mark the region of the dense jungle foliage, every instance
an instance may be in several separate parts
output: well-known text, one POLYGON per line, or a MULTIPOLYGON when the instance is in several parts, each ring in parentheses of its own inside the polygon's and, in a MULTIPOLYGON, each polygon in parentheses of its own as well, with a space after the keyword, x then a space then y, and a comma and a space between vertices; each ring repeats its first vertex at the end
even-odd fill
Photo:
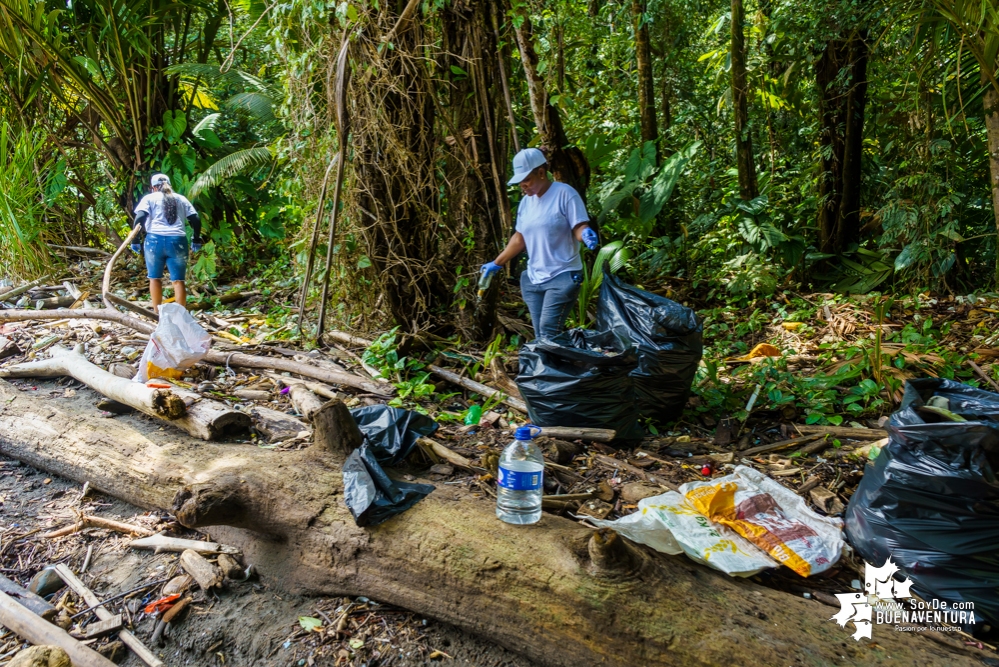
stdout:
MULTIPOLYGON (((782 291, 979 293, 999 288, 999 81, 999 3, 988 1, 781 0, 693 2, 687 0, 421 1, 250 0, 0 0, 0 278, 33 278, 62 260, 60 246, 118 247, 152 173, 162 170, 202 213, 210 239, 192 267, 197 280, 209 284, 248 275, 275 289, 310 285, 305 330, 315 333, 319 301, 330 324, 360 330, 390 327, 489 340, 495 309, 507 297, 494 289, 481 301, 475 296, 478 266, 494 256, 510 233, 518 191, 506 185, 510 159, 520 146, 545 147, 555 176, 579 188, 606 244, 621 242, 614 262, 638 284, 667 285, 706 301, 746 304, 782 291)), ((575 319, 585 325, 585 303, 575 319)))

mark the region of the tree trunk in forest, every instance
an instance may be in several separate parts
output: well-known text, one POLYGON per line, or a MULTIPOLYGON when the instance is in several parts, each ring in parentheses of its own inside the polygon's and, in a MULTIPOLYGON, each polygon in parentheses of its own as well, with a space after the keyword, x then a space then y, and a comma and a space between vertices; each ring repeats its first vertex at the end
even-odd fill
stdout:
MULTIPOLYGON (((999 242, 999 91, 986 80, 982 83, 987 86, 984 95, 984 107, 989 157, 991 194, 993 206, 995 223, 997 232, 997 242, 999 242)), ((999 286, 999 252, 996 252, 995 284, 999 286)))
POLYGON ((534 46, 532 25, 526 13, 521 13, 517 18, 523 20, 518 24, 515 20, 514 28, 527 82, 530 101, 538 132, 541 138, 541 148, 548 159, 549 167, 556 180, 566 183, 576 189, 585 202, 590 176, 590 167, 581 150, 576 145, 571 145, 563 127, 558 109, 550 103, 543 76, 538 71, 539 59, 534 46))
POLYGON ((743 0, 731 0, 731 50, 732 96, 735 124, 736 156, 740 196, 744 200, 752 200, 758 196, 758 190, 751 136, 748 125, 748 110, 746 68, 746 48, 743 25, 745 21, 743 0))
POLYGON ((847 641, 854 664, 879 664, 887 652, 897 664, 974 665, 978 662, 906 633, 882 632, 875 648, 849 640, 849 632, 828 621, 831 611, 818 603, 726 576, 678 556, 669 557, 632 545, 608 530, 599 533, 570 520, 546 514, 536 526, 513 526, 497 521, 493 502, 451 485, 442 485, 408 511, 374 528, 357 528, 344 503, 341 464, 351 433, 330 434, 331 440, 300 451, 278 452, 243 445, 204 443, 158 431, 133 418, 102 419, 77 412, 88 409, 84 401, 53 401, 30 396, 0 381, 0 453, 80 482, 141 507, 172 510, 183 525, 210 529, 212 540, 240 548, 269 586, 312 595, 362 595, 445 621, 488 639, 546 666, 606 665, 616 667, 731 663, 734 654, 742 665, 837 662, 847 641))
MULTIPOLYGON (((488 0, 475 0, 453 5, 442 12, 443 60, 442 71, 449 72, 455 66, 468 72, 469 76, 455 77, 448 88, 447 127, 451 135, 446 142, 452 147, 447 155, 445 180, 449 185, 448 215, 451 229, 463 238, 474 238, 474 244, 470 249, 454 247, 454 255, 465 254, 464 260, 457 260, 471 272, 500 253, 513 227, 510 205, 506 190, 506 168, 509 150, 509 133, 503 130, 506 113, 501 64, 495 56, 499 49, 497 32, 493 30, 492 8, 488 0)), ((470 339, 486 342, 494 330, 501 280, 496 280, 480 301, 475 298, 477 275, 458 295, 467 303, 457 319, 470 330, 470 339)))
POLYGON ((861 166, 863 150, 863 137, 867 90, 867 69, 868 51, 866 30, 859 30, 844 38, 828 42, 825 50, 816 65, 816 79, 818 90, 820 122, 821 168, 819 183, 819 197, 818 220, 821 252, 837 254, 843 252, 850 244, 859 242, 860 217, 861 166), (847 76, 840 76, 845 68, 847 76))
POLYGON ((355 220, 364 237, 367 255, 382 286, 382 294, 393 319, 405 332, 414 333, 446 325, 440 316, 450 304, 453 275, 448 275, 449 261, 440 251, 441 218, 439 193, 436 173, 435 93, 423 59, 424 31, 420 20, 401 20, 390 2, 379 9, 369 8, 371 27, 351 42, 350 62, 359 64, 350 81, 350 94, 354 157, 351 162, 355 220), (392 48, 386 48, 380 36, 392 33, 392 48))
POLYGON ((632 0, 632 7, 638 80, 638 103, 640 115, 640 128, 643 142, 651 141, 655 144, 656 165, 660 163, 661 156, 659 144, 659 137, 655 103, 655 92, 652 60, 650 50, 648 25, 645 20, 645 15, 647 8, 645 0, 632 0))

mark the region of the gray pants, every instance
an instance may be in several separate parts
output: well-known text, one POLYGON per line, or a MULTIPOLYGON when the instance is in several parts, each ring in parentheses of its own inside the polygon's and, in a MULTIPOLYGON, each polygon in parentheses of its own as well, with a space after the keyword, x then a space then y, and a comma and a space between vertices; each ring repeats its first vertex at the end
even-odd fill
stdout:
POLYGON ((552 338, 564 330, 567 317, 576 303, 582 280, 582 271, 566 271, 541 284, 533 284, 528 277, 528 272, 524 271, 521 276, 521 284, 522 296, 528 308, 537 338, 552 338))

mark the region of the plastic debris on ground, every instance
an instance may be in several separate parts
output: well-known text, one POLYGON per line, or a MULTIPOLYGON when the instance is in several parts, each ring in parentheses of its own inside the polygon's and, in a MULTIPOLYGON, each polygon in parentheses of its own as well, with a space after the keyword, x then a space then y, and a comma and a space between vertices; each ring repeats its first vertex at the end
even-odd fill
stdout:
POLYGON ((164 378, 177 379, 182 376, 183 372, 205 357, 211 348, 212 340, 210 334, 202 328, 184 307, 174 303, 160 305, 159 312, 159 321, 143 354, 135 380, 143 383, 152 378, 164 378))
POLYGON ((635 513, 613 521, 590 519, 592 524, 613 529, 629 539, 668 554, 686 553, 692 559, 734 576, 746 577, 783 564, 805 577, 827 571, 839 559, 844 545, 841 520, 819 515, 811 510, 799 496, 752 468, 737 465, 733 474, 706 482, 690 482, 679 487, 680 492, 670 492, 640 500, 635 513))
POLYGON ((381 405, 375 405, 350 411, 364 437, 364 443, 348 456, 343 466, 343 475, 345 500, 358 526, 376 525, 408 509, 435 489, 432 485, 410 483, 392 480, 381 467, 398 465, 411 453, 419 438, 432 435, 438 428, 437 423, 427 416, 407 410, 381 405))
POLYGON ((643 438, 644 432, 638 423, 638 413, 634 398, 634 383, 629 374, 637 367, 638 361, 635 345, 621 332, 574 329, 550 339, 539 339, 526 344, 520 351, 517 385, 527 405, 532 423, 542 426, 564 426, 614 429, 622 440, 643 438))
POLYGON ((600 331, 623 330, 632 342, 638 346, 638 367, 631 372, 640 416, 665 423, 678 418, 683 412, 697 368, 702 356, 702 322, 693 310, 666 298, 626 284, 609 272, 605 272, 599 291, 596 329, 600 331))
POLYGON ((913 580, 913 590, 925 599, 973 603, 976 620, 999 624, 999 485, 995 472, 999 462, 999 395, 949 380, 922 379, 908 381, 900 410, 892 415, 887 425, 889 440, 866 472, 846 511, 846 532, 851 544, 865 561, 878 567, 890 556, 903 575, 913 580))

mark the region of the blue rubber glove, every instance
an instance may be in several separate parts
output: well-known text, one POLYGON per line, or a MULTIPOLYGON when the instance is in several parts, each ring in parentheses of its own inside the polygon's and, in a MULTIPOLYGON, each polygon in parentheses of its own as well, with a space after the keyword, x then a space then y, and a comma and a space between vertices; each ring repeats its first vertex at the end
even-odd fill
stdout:
POLYGON ((136 254, 140 254, 142 248, 141 244, 137 243, 133 243, 129 245, 132 252, 136 254))
POLYGON ((591 228, 588 227, 582 231, 581 239, 588 249, 592 250, 596 250, 599 245, 598 234, 591 228))
POLYGON ((195 253, 199 252, 202 248, 202 244, 201 243, 193 242, 191 245, 191 253, 195 253))
POLYGON ((498 272, 502 270, 502 266, 498 265, 493 262, 488 262, 482 265, 479 272, 489 275, 498 272))

